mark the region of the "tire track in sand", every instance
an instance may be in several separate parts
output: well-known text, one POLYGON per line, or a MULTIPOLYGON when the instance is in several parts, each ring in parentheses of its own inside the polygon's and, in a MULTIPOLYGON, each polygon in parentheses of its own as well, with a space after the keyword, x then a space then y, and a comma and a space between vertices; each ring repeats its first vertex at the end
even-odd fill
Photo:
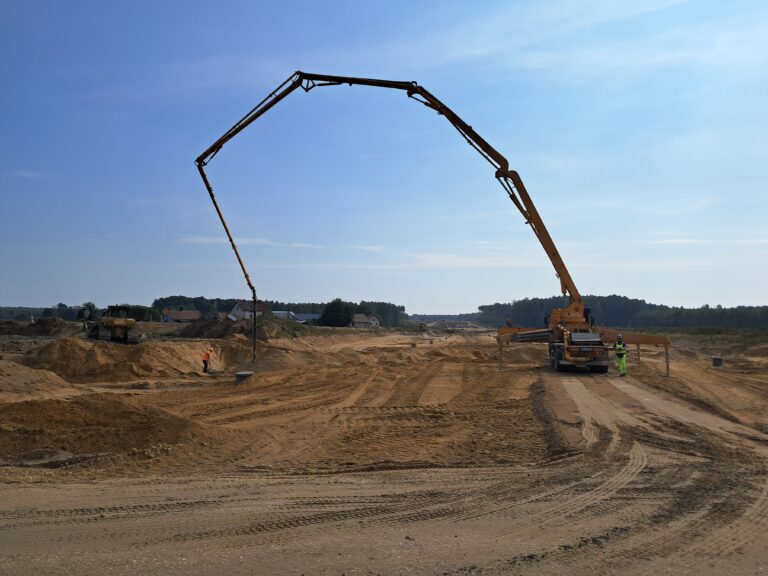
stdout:
POLYGON ((755 499, 747 508, 745 512, 732 522, 719 527, 707 537, 692 548, 688 553, 692 555, 702 554, 714 557, 731 554, 754 539, 755 535, 763 534, 768 526, 768 478, 768 453, 761 449, 754 460, 757 464, 759 458, 759 477, 764 478, 762 488, 755 499))
MULTIPOLYGON (((596 487, 562 500, 541 510, 532 512, 513 524, 515 528, 526 525, 533 521, 544 522, 569 516, 609 499, 635 479, 649 463, 646 451, 640 443, 633 441, 628 451, 626 464, 615 473, 596 487)), ((589 449, 599 441, 600 437, 595 422, 601 424, 611 432, 612 437, 605 455, 612 455, 622 445, 620 431, 617 421, 631 425, 641 425, 640 421, 627 414, 619 413, 609 404, 587 389, 579 378, 565 378, 562 383, 565 389, 575 402, 581 416, 583 437, 585 442, 585 448, 589 449)), ((459 520, 474 518, 532 503, 554 496, 565 493, 569 490, 585 484, 590 479, 584 479, 574 482, 565 484, 552 490, 501 506, 495 506, 480 513, 462 516, 459 520)))
POLYGON ((677 402, 670 401, 652 392, 640 388, 629 382, 611 379, 611 384, 642 403, 649 411, 662 414, 675 420, 707 429, 721 437, 727 445, 743 447, 744 459, 749 467, 758 472, 757 476, 762 480, 758 495, 738 518, 718 528, 707 537, 689 550, 688 555, 704 555, 719 556, 729 554, 751 541, 768 526, 768 450, 758 441, 765 441, 766 435, 749 427, 726 420, 718 415, 693 409, 677 402))
POLYGON ((629 451, 627 463, 615 473, 596 487, 570 497, 562 497, 570 491, 583 486, 591 479, 583 479, 564 484, 552 489, 500 506, 494 506, 480 512, 462 515, 452 521, 457 522, 473 519, 535 503, 553 497, 561 497, 557 501, 541 510, 528 511, 506 526, 505 530, 499 537, 512 535, 522 528, 528 530, 532 522, 543 524, 554 521, 559 521, 609 499, 638 477, 647 464, 647 456, 641 445, 635 442, 629 451))

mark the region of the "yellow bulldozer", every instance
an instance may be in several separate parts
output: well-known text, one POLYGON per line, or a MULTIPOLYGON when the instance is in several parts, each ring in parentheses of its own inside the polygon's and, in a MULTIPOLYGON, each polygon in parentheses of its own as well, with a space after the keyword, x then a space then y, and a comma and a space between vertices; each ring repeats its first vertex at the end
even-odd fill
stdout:
POLYGON ((89 323, 87 333, 89 338, 122 342, 128 344, 137 344, 142 340, 142 336, 138 331, 136 327, 137 321, 129 316, 130 307, 124 306, 109 306, 98 321, 89 323))

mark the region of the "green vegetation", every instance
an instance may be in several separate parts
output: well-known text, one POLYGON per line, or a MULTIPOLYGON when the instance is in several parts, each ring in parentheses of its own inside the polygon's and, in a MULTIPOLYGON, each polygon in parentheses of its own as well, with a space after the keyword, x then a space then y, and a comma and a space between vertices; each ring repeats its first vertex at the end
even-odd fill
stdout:
POLYGON ((197 310, 205 315, 218 312, 229 313, 239 300, 237 299, 222 299, 218 298, 210 299, 201 296, 197 297, 189 297, 179 295, 160 298, 154 300, 151 307, 160 312, 166 307, 170 310, 197 310))
POLYGON ((122 304, 130 307, 128 314, 130 318, 134 318, 138 321, 149 322, 147 321, 157 322, 161 320, 161 315, 159 311, 151 307, 139 305, 134 305, 122 304))
MULTIPOLYGON (((380 322, 381 326, 394 327, 403 325, 406 320, 405 307, 386 302, 362 301, 357 304, 350 302, 345 302, 352 307, 352 314, 357 313, 376 316, 380 322)), ((283 310, 298 313, 310 313, 323 314, 328 305, 334 304, 334 308, 338 307, 336 301, 341 299, 336 299, 330 303, 288 303, 276 301, 263 301, 272 310, 283 310)), ((317 324, 329 326, 337 326, 348 325, 351 320, 351 315, 349 321, 345 324, 327 324, 320 319, 317 324)))
MULTIPOLYGON (((86 316, 91 320, 100 317, 106 309, 98 309, 93 302, 86 302, 78 306, 69 306, 63 303, 50 307, 0 307, 0 320, 29 321, 33 318, 56 318, 67 321, 82 321, 86 316)), ((159 311, 147 306, 140 305, 122 304, 129 307, 129 316, 139 321, 160 321, 159 311)))
POLYGON ((352 322, 353 316, 355 312, 355 304, 342 301, 339 297, 326 305, 317 323, 324 326, 342 327, 347 326, 352 322))
POLYGON ((375 316, 379 319, 381 326, 390 327, 402 326, 405 322, 407 317, 405 311, 405 307, 386 302, 361 301, 356 312, 375 316))
MULTIPOLYGON (((349 302, 352 311, 347 322, 343 324, 338 324, 343 318, 336 317, 338 305, 335 299, 332 303, 334 306, 331 311, 334 319, 325 322, 336 322, 332 324, 318 321, 318 324, 329 326, 347 326, 351 321, 351 314, 361 313, 378 317, 382 326, 393 327, 401 325, 405 322, 405 307, 385 302, 376 302, 362 301, 358 304, 349 302)), ((198 310, 205 315, 217 312, 229 313, 239 299, 209 299, 201 296, 197 297, 178 296, 160 297, 152 303, 152 308, 161 312, 166 306, 169 310, 188 309, 198 310)), ((259 301, 269 310, 290 311, 296 313, 306 313, 323 314, 329 303, 293 303, 269 300, 259 301)))
MULTIPOLYGON (((385 302, 362 301, 357 304, 336 299, 330 303, 290 303, 275 301, 263 301, 267 309, 322 314, 318 324, 329 326, 345 326, 349 324, 354 313, 375 315, 384 327, 399 327, 411 322, 427 323, 439 320, 471 322, 493 327, 506 323, 508 318, 516 326, 543 327, 546 315, 554 308, 564 307, 568 302, 567 297, 556 296, 548 298, 528 298, 508 303, 498 303, 480 306, 477 313, 453 315, 405 315, 405 307, 385 302)), ((648 303, 643 300, 613 295, 609 296, 584 296, 585 305, 592 309, 592 317, 597 325, 639 329, 751 329, 768 330, 768 306, 742 306, 731 308, 703 306, 699 308, 672 307, 648 303)), ((177 309, 195 309, 207 316, 216 312, 230 312, 238 300, 200 297, 171 296, 155 299, 151 307, 131 305, 131 316, 141 321, 159 321, 162 308, 177 309)), ((86 309, 94 319, 104 310, 98 310, 93 302, 86 302, 79 306, 71 306, 61 303, 48 307, 0 307, 0 320, 29 321, 31 317, 53 317, 71 321, 81 320, 86 309)))
MULTIPOLYGON (((593 319, 597 325, 631 328, 717 328, 740 329, 761 329, 768 328, 768 306, 724 308, 721 306, 711 307, 707 305, 697 309, 651 304, 643 300, 613 295, 609 296, 584 296, 585 306, 591 308, 593 319)), ((535 298, 519 300, 511 303, 480 306, 476 321, 487 326, 495 326, 506 323, 509 318, 514 325, 530 327, 544 326, 544 319, 551 309, 565 307, 568 302, 567 297, 558 296, 549 298, 535 298)))
POLYGON ((92 302, 87 302, 80 306, 69 306, 63 303, 58 304, 50 307, 24 307, 12 306, 0 307, 0 320, 30 321, 39 318, 57 318, 68 321, 75 321, 82 320, 86 310, 91 314, 91 318, 98 317, 101 313, 92 302))
POLYGON ((280 311, 290 311, 296 313, 303 313, 322 314, 323 311, 326 305, 325 303, 286 303, 278 301, 266 300, 262 302, 271 310, 280 311))
POLYGON ((403 325, 406 319, 405 308, 391 303, 362 301, 358 304, 347 302, 337 298, 323 307, 322 313, 316 324, 324 326, 347 326, 351 323, 354 314, 375 315, 379 320, 381 326, 390 327, 395 327, 403 325))

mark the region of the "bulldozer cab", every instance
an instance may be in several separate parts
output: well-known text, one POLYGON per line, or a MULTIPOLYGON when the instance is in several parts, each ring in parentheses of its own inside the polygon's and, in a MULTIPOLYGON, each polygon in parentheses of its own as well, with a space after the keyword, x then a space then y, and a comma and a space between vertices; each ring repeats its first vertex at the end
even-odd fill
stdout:
POLYGON ((129 310, 129 306, 109 306, 105 311, 101 317, 120 318, 128 318, 129 310))

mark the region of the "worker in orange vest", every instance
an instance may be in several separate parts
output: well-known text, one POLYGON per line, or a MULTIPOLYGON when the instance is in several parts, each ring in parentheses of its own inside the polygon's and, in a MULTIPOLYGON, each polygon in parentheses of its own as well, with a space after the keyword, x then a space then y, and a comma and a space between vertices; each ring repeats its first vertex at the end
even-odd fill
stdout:
POLYGON ((213 350, 214 349, 210 348, 202 355, 203 369, 204 373, 208 373, 209 367, 210 358, 213 351, 213 350))

